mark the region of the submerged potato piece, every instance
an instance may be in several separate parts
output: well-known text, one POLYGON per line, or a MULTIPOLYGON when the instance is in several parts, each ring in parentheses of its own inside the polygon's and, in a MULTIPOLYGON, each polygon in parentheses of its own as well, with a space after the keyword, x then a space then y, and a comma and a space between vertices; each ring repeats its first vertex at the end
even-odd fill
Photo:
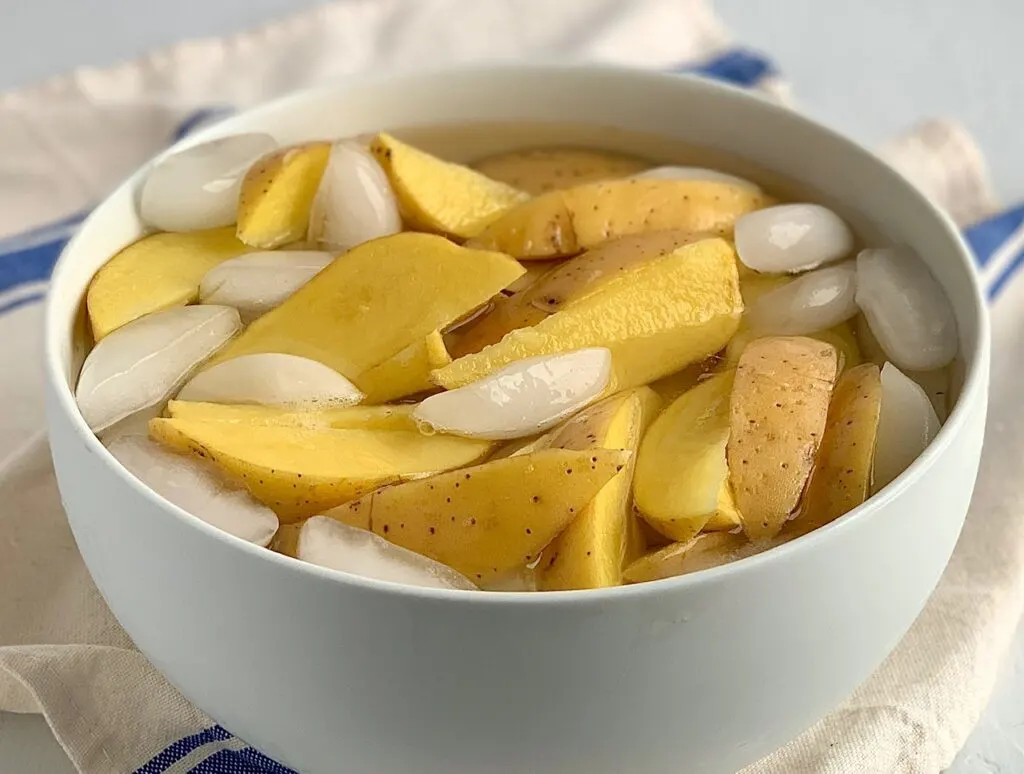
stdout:
POLYGON ((644 437, 638 452, 634 482, 634 497, 640 513, 657 531, 678 541, 688 541, 703 529, 719 508, 720 499, 725 498, 726 516, 735 511, 728 488, 729 470, 726 459, 726 447, 730 431, 730 397, 733 375, 726 372, 704 381, 682 395, 660 414, 644 437))
POLYGON ((524 303, 520 294, 512 297, 498 296, 486 313, 454 334, 450 350, 453 357, 458 358, 481 351, 485 347, 497 343, 510 331, 532 326, 547 318, 547 313, 529 303, 524 303))
POLYGON ((439 331, 433 331, 424 339, 411 344, 392 357, 360 375, 359 386, 366 396, 364 400, 368 403, 383 403, 436 388, 430 379, 431 372, 452 362, 439 331))
POLYGON ((272 426, 287 426, 317 428, 414 431, 418 429, 412 415, 415 405, 363 406, 332 407, 321 409, 300 409, 253 405, 221 404, 173 400, 168 403, 167 413, 170 418, 206 422, 222 422, 241 425, 272 426))
POLYGON ((386 172, 398 198, 403 214, 417 228, 462 238, 473 237, 511 208, 528 199, 529 195, 503 183, 491 179, 465 166, 445 161, 400 141, 388 134, 380 133, 370 143, 370 151, 386 172))
POLYGON ((268 547, 273 551, 293 558, 297 558, 297 553, 299 534, 305 519, 294 523, 281 525, 275 534, 268 547))
POLYGON ((696 233, 709 232, 726 236, 731 235, 734 222, 741 215, 770 205, 773 200, 753 188, 714 181, 635 179, 594 183, 541 195, 510 210, 481 233, 472 243, 479 248, 500 250, 521 259, 547 258, 574 254, 618 236, 673 229, 696 233))
MULTIPOLYGON (((633 467, 632 458, 624 469, 615 475, 548 546, 537 569, 537 582, 539 590, 556 590, 598 588, 621 585, 624 565, 642 551, 638 525, 630 501, 633 467)), ((586 451, 596 449, 626 449, 634 453, 643 434, 661 404, 657 395, 646 386, 609 398, 581 412, 552 433, 550 447, 586 451)))
POLYGON ((881 383, 879 367, 871 362, 846 371, 836 383, 828 413, 827 422, 818 455, 798 517, 787 523, 786 528, 804 534, 830 522, 861 504, 869 496, 875 446, 881 406, 881 383))
POLYGON ((716 510, 704 525, 703 531, 707 532, 724 531, 732 531, 742 526, 742 519, 736 506, 730 483, 725 481, 719 493, 716 510))
POLYGON ((511 457, 381 489, 325 514, 352 525, 365 527, 396 544, 446 564, 478 583, 487 583, 516 568, 531 563, 551 540, 560 533, 613 476, 624 468, 630 456, 626 451, 604 449, 583 451, 552 449, 511 457))
POLYGON ((490 452, 491 443, 440 435, 426 436, 414 431, 318 428, 281 425, 260 425, 157 418, 149 423, 150 436, 171 448, 210 460, 278 514, 284 524, 324 511, 386 484, 473 464, 490 452))
POLYGON ((246 174, 242 181, 238 205, 237 236, 245 244, 264 249, 270 249, 305 238, 309 222, 311 207, 331 153, 331 144, 327 142, 313 142, 276 151, 257 161, 246 174))
POLYGON ((612 351, 615 388, 622 389, 645 384, 707 357, 723 348, 736 330, 742 310, 734 252, 725 240, 714 238, 685 245, 660 258, 646 263, 630 273, 629 281, 611 282, 579 301, 575 301, 531 327, 512 331, 496 344, 460 358, 432 375, 436 383, 448 389, 470 383, 516 360, 590 347, 607 347, 612 351))
POLYGON ((402 233, 363 243, 329 265, 278 307, 259 318, 209 364, 256 352, 274 352, 298 355, 322 362, 358 385, 363 374, 489 300, 524 271, 519 263, 503 254, 462 248, 437 235, 402 233))
POLYGON ((837 355, 834 346, 805 337, 767 337, 751 342, 742 353, 736 371, 730 406, 731 421, 727 455, 732 488, 747 536, 752 539, 771 538, 778 534, 797 507, 811 471, 824 430, 832 390, 837 374, 837 355))
POLYGON ((699 535, 688 541, 672 543, 637 560, 627 567, 623 574, 624 580, 630 584, 658 580, 712 568, 758 552, 758 546, 747 539, 745 534, 718 532, 699 535))
POLYGON ((101 267, 89 284, 86 300, 88 317, 94 338, 98 341, 117 328, 150 313, 188 304, 198 299, 201 278, 214 267, 251 249, 234 237, 234 228, 228 227, 185 233, 159 233, 144 237, 123 249, 101 267))
POLYGON ((650 167, 650 162, 633 156, 606 151, 570 147, 566 148, 542 148, 513 151, 487 157, 473 164, 474 168, 491 179, 502 182, 533 195, 598 181, 627 177, 650 167))
MULTIPOLYGON (((862 358, 859 345, 853 329, 847 321, 828 329, 811 334, 808 337, 830 344, 836 348, 841 372, 858 365, 862 362, 862 358)), ((725 349, 724 359, 719 366, 719 370, 734 369, 743 351, 750 342, 765 336, 751 330, 744 320, 725 349)))

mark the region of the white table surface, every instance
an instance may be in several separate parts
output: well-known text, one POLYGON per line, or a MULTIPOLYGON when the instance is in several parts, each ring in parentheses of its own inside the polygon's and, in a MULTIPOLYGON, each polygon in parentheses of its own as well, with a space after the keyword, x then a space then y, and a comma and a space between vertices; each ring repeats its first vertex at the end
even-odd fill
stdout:
MULTIPOLYGON (((1024 50, 1024 3, 1014 0, 862 0, 856 3, 818 0, 716 0, 716 8, 742 41, 771 54, 794 84, 797 97, 806 110, 867 144, 874 144, 920 118, 939 115, 957 118, 975 135, 992 165, 997 189, 1007 203, 1024 197, 1024 150, 1019 139, 1024 113, 1024 50)), ((185 37, 225 34, 316 3, 310 0, 0 0, 0 90, 15 87, 85 64, 111 64, 185 37)), ((992 702, 949 774, 1017 774, 1024 771, 1024 628, 1023 624, 992 702)), ((0 772, 7 774, 65 774, 73 770, 39 717, 0 714, 0 772)))

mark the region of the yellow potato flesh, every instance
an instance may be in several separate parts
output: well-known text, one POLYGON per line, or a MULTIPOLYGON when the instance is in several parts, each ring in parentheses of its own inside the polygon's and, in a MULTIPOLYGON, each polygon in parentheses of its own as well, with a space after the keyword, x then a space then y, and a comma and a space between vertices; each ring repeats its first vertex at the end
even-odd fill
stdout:
POLYGON ((731 236, 734 223, 739 216, 770 205, 773 201, 762 193, 749 187, 709 181, 684 180, 630 179, 617 181, 593 183, 542 195, 512 209, 492 224, 473 241, 474 246, 502 251, 521 259, 533 259, 572 255, 616 237, 663 230, 685 230, 694 234, 707 233, 731 236))
POLYGON ((279 527, 268 547, 275 552, 297 559, 297 550, 300 531, 305 520, 289 524, 284 524, 279 527))
POLYGON ((287 426, 315 428, 416 431, 418 427, 412 416, 415 405, 371 406, 355 406, 301 410, 270 406, 223 404, 182 401, 169 401, 167 413, 170 418, 204 422, 222 422, 241 425, 274 426, 287 426))
POLYGON ((737 365, 730 405, 730 437, 727 446, 727 458, 733 492, 746 534, 752 539, 771 538, 778 534, 799 504, 823 434, 832 390, 837 374, 837 355, 834 346, 807 337, 767 337, 751 342, 744 350, 737 365))
POLYGON ((394 356, 360 375, 356 386, 365 394, 365 403, 382 403, 437 388, 430 379, 431 372, 452 362, 439 331, 433 331, 423 340, 411 344, 394 356))
POLYGON ((488 157, 475 163, 474 168, 491 179, 500 181, 532 195, 536 195, 588 183, 630 176, 649 168, 651 163, 639 158, 622 154, 582 148, 541 148, 508 152, 488 157))
POLYGON ((548 449, 384 488, 328 513, 331 517, 368 529, 392 542, 450 566, 476 582, 487 583, 535 560, 544 547, 559 534, 629 460, 629 452, 603 449, 583 451, 548 449))
POLYGON ((730 430, 729 402, 733 379, 731 374, 721 374, 704 381, 678 398, 660 414, 644 437, 638 452, 634 482, 634 495, 637 507, 645 519, 659 532, 678 541, 688 541, 701 531, 716 512, 727 483, 729 471, 726 459, 726 447, 730 430))
POLYGON ((98 340, 125 324, 150 313, 188 304, 198 299, 200 281, 208 271, 224 261, 236 257, 250 249, 236 238, 232 227, 184 233, 160 233, 147 236, 124 248, 99 269, 89 285, 86 298, 88 316, 94 338, 98 340))
POLYGON ((742 520, 735 503, 735 499, 728 481, 725 481, 719 493, 716 510, 704 525, 703 531, 707 532, 722 531, 732 531, 742 526, 742 520))
POLYGON ((381 133, 371 142, 370 151, 385 170, 398 198, 403 214, 417 228, 462 238, 474 237, 506 211, 529 198, 527 194, 503 183, 491 179, 467 167, 445 161, 399 141, 390 135, 381 133))
POLYGON ((735 331, 742 311, 733 248, 722 239, 708 239, 681 247, 659 259, 648 262, 629 274, 629 281, 611 282, 579 301, 570 304, 531 327, 512 331, 496 344, 455 360, 452 364, 434 373, 434 381, 448 390, 472 382, 512 362, 532 356, 565 352, 587 347, 609 347, 613 356, 614 383, 619 390, 642 385, 674 372, 723 348, 735 331))
POLYGON ((150 436, 172 449, 208 459, 249 490, 251 494, 275 511, 284 524, 313 515, 348 501, 385 484, 472 464, 490 452, 491 443, 440 435, 427 437, 415 431, 317 428, 275 425, 253 425, 160 418, 150 421, 150 436))
MULTIPOLYGON (((537 582, 539 590, 557 590, 599 588, 620 585, 625 562, 641 552, 639 531, 630 501, 633 468, 632 459, 624 469, 614 476, 545 550, 537 571, 537 582)), ((596 449, 625 449, 635 452, 641 436, 660 406, 660 400, 649 388, 643 387, 607 399, 583 411, 552 435, 551 447, 584 451, 596 449)))
POLYGON ((213 359, 210 364, 253 353, 272 352, 296 355, 322 362, 358 384, 361 375, 482 304, 524 272, 519 263, 502 254, 464 249, 439 236, 407 232, 363 243, 341 256, 276 308, 260 317, 213 359))
POLYGON ((787 524, 786 528, 803 534, 830 522, 861 504, 869 496, 872 469, 881 402, 880 368, 872 362, 846 371, 836 383, 828 413, 827 422, 815 467, 798 517, 787 524))
POLYGON ((699 535, 688 541, 672 543, 639 559, 626 568, 623 574, 624 580, 629 583, 647 582, 672 577, 715 567, 757 552, 753 544, 742 534, 720 532, 699 535))
POLYGON ((262 158, 253 165, 243 179, 240 192, 237 221, 237 237, 245 244, 264 249, 271 249, 292 242, 305 239, 309 221, 311 207, 330 155, 331 143, 315 142, 277 151, 262 158))

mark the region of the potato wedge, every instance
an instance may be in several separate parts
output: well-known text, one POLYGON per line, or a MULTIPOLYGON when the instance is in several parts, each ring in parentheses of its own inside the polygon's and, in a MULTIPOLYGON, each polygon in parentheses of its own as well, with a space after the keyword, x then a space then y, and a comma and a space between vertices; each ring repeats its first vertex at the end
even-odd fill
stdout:
POLYGON ((732 488, 747 536, 752 539, 771 538, 778 534, 798 506, 823 435, 832 390, 837 374, 837 353, 832 345, 804 337, 765 337, 751 342, 739 357, 730 404, 730 437, 726 448, 732 488))
POLYGON ((475 463, 491 451, 492 443, 440 435, 426 436, 414 431, 317 428, 275 425, 251 425, 158 418, 149 423, 150 436, 172 449, 210 460, 276 512, 283 523, 289 523, 339 505, 383 485, 475 463))
POLYGON ((772 200, 755 189, 720 182, 689 180, 630 179, 617 181, 593 183, 542 195, 509 210, 471 241, 476 248, 500 250, 523 260, 569 256, 619 236, 672 229, 731 236, 734 222, 741 215, 770 205, 772 200))
POLYGON ((210 269, 251 249, 236 238, 232 227, 184 233, 159 233, 144 237, 123 249, 101 267, 89 284, 86 301, 89 322, 96 341, 125 324, 150 313, 188 304, 198 300, 200 281, 210 269))
MULTIPOLYGON (((809 337, 832 345, 836 348, 841 372, 858 365, 863 362, 858 341, 849 322, 843 322, 831 328, 809 335, 809 337)), ((743 350, 750 342, 762 337, 750 329, 743 320, 738 330, 725 349, 724 358, 717 369, 721 371, 735 368, 743 350)))
POLYGON ((544 193, 593 182, 627 177, 649 168, 652 163, 643 159, 623 154, 583 148, 540 148, 508 152, 487 157, 473 164, 474 169, 490 178, 504 183, 535 196, 544 193))
POLYGON ((704 526, 703 531, 707 532, 732 531, 742 527, 742 519, 736 506, 730 483, 726 481, 719 492, 716 511, 712 514, 704 526))
POLYGON ((297 558, 297 553, 299 534, 302 526, 305 522, 305 519, 294 523, 281 525, 268 547, 273 551, 293 558, 297 558))
POLYGON ((481 351, 485 347, 496 344, 510 331, 535 325, 548 317, 547 313, 529 303, 524 303, 518 295, 510 297, 499 296, 493 302, 489 311, 452 335, 450 350, 452 357, 458 358, 481 351))
POLYGON ((403 214, 416 228, 465 239, 476 235, 505 212, 528 199, 529 195, 503 183, 491 179, 465 166, 445 161, 404 143, 385 133, 380 133, 370 143, 370 150, 387 174, 398 198, 403 214))
POLYGON ((718 511, 720 498, 730 499, 727 485, 729 473, 726 457, 726 448, 730 431, 730 396, 733 384, 733 374, 724 373, 705 380, 679 397, 659 415, 645 435, 638 451, 634 481, 634 498, 640 513, 657 531, 677 541, 686 542, 703 530, 712 516, 718 511))
POLYGON ((204 422, 223 422, 240 425, 305 427, 311 429, 318 428, 416 431, 418 427, 412 416, 415 405, 366 406, 362 405, 314 410, 297 410, 273 406, 221 404, 172 400, 167 407, 167 413, 170 418, 204 422))
POLYGON ((617 450, 576 451, 549 449, 531 454, 511 457, 381 489, 325 514, 349 524, 366 528, 396 544, 440 561, 483 585, 535 560, 539 553, 629 461, 629 452, 617 450))
MULTIPOLYGON (((639 531, 630 501, 633 467, 632 458, 624 469, 613 477, 548 546, 537 569, 537 582, 539 590, 557 590, 598 588, 621 585, 623 567, 635 555, 641 553, 639 531)), ((550 441, 550 447, 583 451, 598 449, 625 449, 635 452, 643 433, 660 407, 660 398, 646 386, 609 398, 581 412, 555 431, 550 441)))
POLYGON ((423 340, 411 344, 389 359, 361 374, 357 386, 365 395, 364 403, 377 404, 435 389, 430 377, 431 372, 452 362, 439 331, 434 330, 423 340))
POLYGON ((462 248, 439 236, 406 232, 367 242, 347 252, 341 260, 336 260, 279 306, 258 319, 206 365, 257 352, 274 352, 298 355, 322 362, 357 384, 365 372, 488 301, 510 282, 524 273, 522 265, 505 255, 462 248))
POLYGON ((672 543, 639 559, 627 567, 623 574, 624 580, 629 583, 647 582, 677 576, 715 567, 758 552, 755 544, 751 543, 743 534, 718 532, 698 535, 689 541, 672 543))
POLYGON ((448 390, 472 382, 516 360, 539 355, 560 353, 587 347, 607 347, 612 351, 615 385, 619 390, 641 385, 677 371, 722 349, 736 330, 742 310, 733 248, 724 240, 715 238, 685 245, 632 271, 629 282, 610 282, 592 294, 565 307, 531 327, 513 331, 496 344, 461 358, 433 374, 434 381, 448 390))
POLYGON ((823 438, 799 515, 785 526, 786 531, 804 534, 830 522, 861 504, 869 496, 872 477, 872 467, 881 406, 881 383, 879 367, 871 362, 846 371, 838 380, 833 393, 823 438))
POLYGON ((264 249, 270 249, 306 238, 311 207, 330 155, 331 144, 327 142, 313 142, 276 151, 256 162, 243 178, 240 191, 237 222, 237 237, 245 244, 264 249))

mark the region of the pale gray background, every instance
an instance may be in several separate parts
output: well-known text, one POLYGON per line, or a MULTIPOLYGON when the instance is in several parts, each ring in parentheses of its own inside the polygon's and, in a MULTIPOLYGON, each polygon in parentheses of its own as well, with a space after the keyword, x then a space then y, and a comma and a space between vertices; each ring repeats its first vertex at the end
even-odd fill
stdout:
MULTIPOLYGON (((867 144, 875 144, 923 116, 949 116, 963 122, 979 141, 991 165, 997 189, 1007 203, 1024 198, 1024 152, 1019 141, 1024 100, 1024 2, 1014 0, 711 0, 742 41, 771 54, 794 84, 795 95, 806 110, 867 144)), ((0 0, 0 90, 27 84, 82 64, 107 65, 184 38, 230 33, 315 4, 312 0, 0 0)), ((995 697, 951 774, 1019 774, 1024 771, 1024 626, 995 697)), ((71 768, 39 718, 0 714, 0 770, 6 774, 66 774, 71 768)))

